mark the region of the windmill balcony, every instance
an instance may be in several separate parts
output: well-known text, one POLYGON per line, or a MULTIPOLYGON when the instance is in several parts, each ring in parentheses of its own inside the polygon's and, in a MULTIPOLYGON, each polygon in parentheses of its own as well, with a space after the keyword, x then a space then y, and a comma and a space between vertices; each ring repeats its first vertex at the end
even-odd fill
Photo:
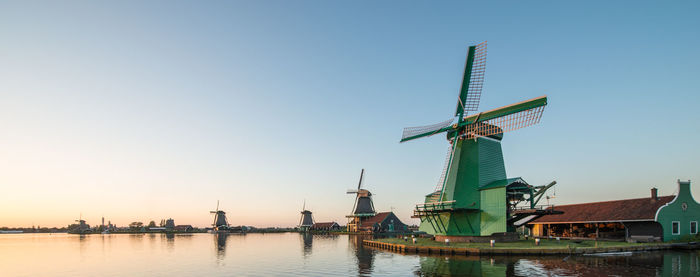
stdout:
POLYGON ((453 200, 451 201, 433 202, 429 203, 417 204, 414 213, 414 217, 418 217, 423 215, 445 211, 449 211, 454 210, 454 206, 457 200, 453 200))

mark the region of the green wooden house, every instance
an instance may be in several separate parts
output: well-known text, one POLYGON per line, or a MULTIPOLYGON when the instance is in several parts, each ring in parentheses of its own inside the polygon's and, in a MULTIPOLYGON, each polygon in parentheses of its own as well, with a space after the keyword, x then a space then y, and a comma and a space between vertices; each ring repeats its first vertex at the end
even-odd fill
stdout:
POLYGON ((693 199, 690 189, 690 181, 682 181, 678 180, 678 192, 675 198, 670 202, 659 208, 656 213, 655 220, 663 227, 663 240, 666 241, 681 239, 697 235, 698 231, 698 221, 700 221, 700 204, 693 199))

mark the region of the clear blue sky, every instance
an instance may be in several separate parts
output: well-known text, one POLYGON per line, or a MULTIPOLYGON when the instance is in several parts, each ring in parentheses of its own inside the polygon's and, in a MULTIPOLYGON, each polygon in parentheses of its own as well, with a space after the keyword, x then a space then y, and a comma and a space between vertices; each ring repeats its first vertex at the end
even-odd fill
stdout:
POLYGON ((441 135, 399 145, 402 127, 437 123, 453 116, 467 46, 488 39, 489 49, 481 111, 546 94, 549 99, 541 124, 506 134, 503 147, 509 177, 520 176, 535 186, 557 180, 555 204, 649 196, 649 188, 658 187, 663 195, 674 193, 676 178, 694 180, 694 194, 700 197, 700 113, 696 110, 700 99, 700 4, 696 1, 613 1, 566 3, 559 1, 466 2, 398 1, 174 1, 64 2, 0 1, 0 158, 0 226, 66 225, 81 214, 95 225, 102 214, 120 225, 172 217, 180 224, 206 225, 218 198, 235 225, 294 226, 304 198, 318 221, 335 220, 344 223, 354 199, 343 192, 356 184, 361 167, 367 170, 367 188, 375 193, 375 207, 394 211, 407 222, 414 204, 433 189, 443 165, 447 144, 441 135))

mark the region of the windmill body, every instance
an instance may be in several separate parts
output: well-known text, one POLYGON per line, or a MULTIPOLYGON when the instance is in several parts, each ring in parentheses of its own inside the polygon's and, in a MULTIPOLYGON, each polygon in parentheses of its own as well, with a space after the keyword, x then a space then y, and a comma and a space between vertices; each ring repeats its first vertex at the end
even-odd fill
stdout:
POLYGON ((314 224, 313 216, 311 211, 305 209, 305 203, 304 201, 303 207, 301 213, 300 221, 298 227, 302 232, 306 232, 309 231, 314 224))
POLYGON ((437 239, 449 238, 455 241, 477 241, 494 238, 501 240, 512 238, 516 227, 545 214, 557 213, 550 208, 536 205, 543 193, 555 183, 545 186, 531 186, 521 178, 507 178, 501 145, 503 133, 532 125, 538 123, 547 102, 546 96, 536 98, 489 111, 467 115, 467 112, 476 111, 480 100, 483 83, 486 55, 486 41, 478 45, 469 47, 465 69, 454 119, 428 126, 405 128, 401 142, 442 133, 446 134, 449 148, 443 173, 434 191, 426 196, 423 203, 416 205, 413 216, 421 219, 420 230, 435 235, 437 239))
POLYGON ((224 228, 229 226, 227 221, 226 214, 224 211, 218 210, 215 213, 215 220, 213 224, 213 227, 218 228, 216 229, 224 228))
POLYGON ((82 214, 81 214, 79 219, 78 219, 74 221, 78 224, 74 224, 70 226, 69 227, 68 233, 79 234, 91 233, 91 229, 89 224, 87 224, 85 220, 82 219, 82 214))
POLYGON ((215 232, 230 232, 234 231, 234 229, 230 227, 228 222, 227 219, 226 214, 223 210, 219 210, 219 201, 217 201, 217 205, 216 210, 212 211, 209 213, 214 214, 214 220, 212 224, 212 230, 215 232))
POLYGON ((364 178, 364 169, 362 169, 359 183, 357 189, 353 190, 348 190, 346 194, 356 194, 356 197, 353 206, 351 214, 346 216, 349 221, 347 225, 347 232, 359 232, 363 221, 376 215, 372 199, 372 194, 369 190, 361 188, 363 184, 364 178))

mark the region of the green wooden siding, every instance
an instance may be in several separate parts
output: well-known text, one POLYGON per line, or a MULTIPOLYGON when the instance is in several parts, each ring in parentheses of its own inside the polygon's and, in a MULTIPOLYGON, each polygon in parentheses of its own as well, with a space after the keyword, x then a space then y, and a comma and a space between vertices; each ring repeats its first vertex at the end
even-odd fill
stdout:
POLYGON ((479 176, 478 187, 484 186, 495 181, 506 179, 506 174, 502 151, 500 141, 484 138, 478 138, 479 164, 479 176))
POLYGON ((679 188, 678 193, 675 199, 657 210, 656 220, 663 227, 663 240, 668 241, 686 238, 694 234, 690 234, 690 222, 695 221, 700 222, 700 205, 693 198, 690 189, 690 182, 680 181, 678 182, 679 188), (679 234, 672 234, 672 224, 674 221, 678 221, 680 225, 679 234))
POLYGON ((494 233, 499 233, 506 232, 507 227, 506 224, 507 220, 506 207, 506 190, 505 186, 500 188, 495 188, 481 191, 482 205, 481 222, 481 235, 488 236, 494 233))
MULTIPOLYGON (((500 180, 505 180, 506 176, 501 147, 499 140, 483 138, 464 140, 457 140, 457 144, 445 185, 443 201, 456 201, 454 208, 472 209, 474 210, 461 210, 450 213, 446 212, 436 215, 423 218, 419 230, 432 234, 449 235, 481 236, 506 231, 507 220, 506 215, 506 191, 504 187, 481 191, 481 186, 500 180)), ((427 203, 431 196, 426 196, 427 203)))

